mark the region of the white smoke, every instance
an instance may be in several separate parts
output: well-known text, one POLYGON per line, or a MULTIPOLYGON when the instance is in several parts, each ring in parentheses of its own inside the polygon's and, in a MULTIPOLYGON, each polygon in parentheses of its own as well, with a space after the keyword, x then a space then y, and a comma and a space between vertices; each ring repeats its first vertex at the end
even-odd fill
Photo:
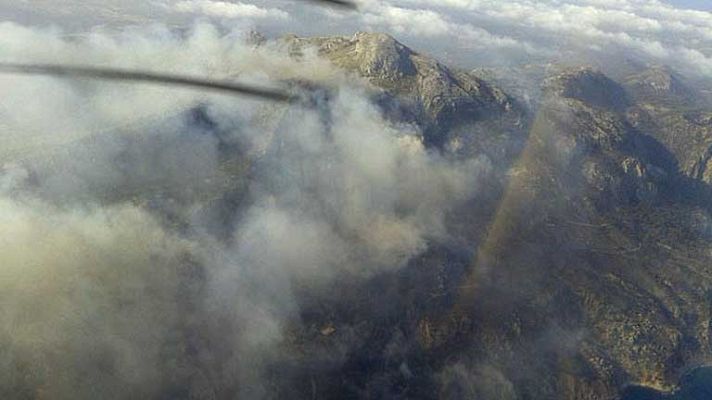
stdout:
POLYGON ((301 292, 317 293, 335 282, 347 279, 355 284, 380 273, 396 270, 427 248, 429 242, 447 240, 446 213, 471 198, 490 169, 486 159, 450 161, 424 149, 415 128, 387 123, 358 82, 349 82, 325 62, 311 56, 297 62, 276 47, 254 49, 238 40, 242 32, 220 33, 210 25, 198 25, 188 35, 159 28, 126 31, 115 35, 96 33, 80 39, 63 39, 60 32, 37 30, 7 23, 0 25, 0 50, 6 60, 29 62, 71 62, 230 77, 248 81, 308 80, 324 86, 330 99, 312 108, 266 104, 182 89, 37 78, 2 77, 1 125, 0 237, 0 397, 103 398, 209 397, 239 394, 243 398, 261 398, 269 392, 262 369, 282 356, 278 350, 289 326, 299 322, 301 292))

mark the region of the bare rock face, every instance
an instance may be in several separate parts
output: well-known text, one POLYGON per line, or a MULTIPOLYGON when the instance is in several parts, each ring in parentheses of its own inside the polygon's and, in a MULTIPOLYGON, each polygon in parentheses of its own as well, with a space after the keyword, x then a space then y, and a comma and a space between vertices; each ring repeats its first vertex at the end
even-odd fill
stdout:
POLYGON ((628 120, 636 129, 653 137, 662 143, 674 156, 681 173, 694 179, 707 183, 712 183, 712 175, 710 157, 712 153, 712 113, 703 107, 702 94, 689 87, 672 71, 664 67, 653 67, 625 79, 625 84, 628 91, 637 103, 628 109, 627 116, 628 120))
POLYGON ((557 93, 566 98, 576 99, 593 106, 612 111, 623 111, 629 104, 628 97, 624 89, 618 84, 600 72, 587 67, 582 67, 573 69, 567 70, 546 80, 545 85, 549 90, 557 93))
POLYGON ((566 170, 569 175, 578 171, 582 179, 576 179, 568 185, 577 191, 587 193, 586 198, 602 207, 613 207, 623 204, 649 203, 654 201, 669 177, 675 173, 674 160, 662 146, 639 132, 627 122, 623 114, 629 103, 624 88, 598 71, 583 67, 561 71, 544 81, 544 99, 539 112, 543 117, 548 115, 554 125, 545 131, 548 141, 555 143, 567 143, 567 148, 558 149, 558 154, 569 154, 566 158, 567 165, 559 165, 560 170, 566 170))
POLYGON ((344 47, 335 46, 331 41, 322 44, 323 53, 334 58, 344 68, 354 68, 363 76, 382 85, 398 85, 400 80, 416 76, 418 71, 412 59, 414 55, 413 51, 403 45, 387 34, 376 33, 372 34, 366 33, 357 33, 350 41, 338 43, 344 47), (338 53, 345 50, 352 53, 349 55, 338 53))
POLYGON ((632 125, 641 131, 650 134, 666 146, 676 158, 680 171, 689 177, 708 183, 712 183, 712 171, 710 171, 710 155, 712 155, 712 113, 706 111, 682 110, 651 103, 643 103, 629 110, 628 118, 632 125))
MULTIPOLYGON (((464 147, 472 151, 485 151, 516 142, 512 137, 522 136, 525 123, 524 111, 510 97, 498 88, 469 74, 446 67, 431 57, 415 52, 386 34, 360 32, 351 37, 301 38, 290 38, 291 44, 298 48, 313 46, 317 48, 320 54, 345 70, 353 72, 366 79, 383 93, 380 102, 392 115, 416 123, 422 128, 425 142, 437 147, 464 147)), ((511 156, 517 150, 510 148, 495 150, 500 157, 503 152, 511 156)))

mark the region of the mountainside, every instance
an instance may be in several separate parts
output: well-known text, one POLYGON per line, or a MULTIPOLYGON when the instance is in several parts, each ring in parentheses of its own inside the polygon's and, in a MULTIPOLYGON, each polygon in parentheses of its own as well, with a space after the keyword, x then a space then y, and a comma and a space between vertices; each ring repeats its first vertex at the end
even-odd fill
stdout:
POLYGON ((514 99, 495 86, 464 72, 449 68, 431 57, 415 52, 386 34, 361 32, 350 37, 301 38, 293 37, 286 38, 295 51, 308 47, 316 47, 320 55, 333 62, 337 66, 362 77, 382 91, 376 100, 390 117, 397 120, 417 123, 422 129, 425 142, 436 147, 451 147, 467 153, 484 152, 507 158, 518 152, 525 128, 525 112, 514 99))
MULTIPOLYGON (((358 33, 349 37, 283 38, 272 41, 253 33, 246 39, 256 58, 275 57, 296 73, 284 79, 302 99, 298 104, 251 103, 193 96, 147 119, 55 146, 43 145, 0 167, 1 209, 5 218, 2 255, 12 271, 0 280, 0 296, 14 306, 0 310, 0 399, 68 398, 251 399, 626 400, 709 400, 712 358, 712 111, 695 86, 670 69, 629 64, 619 76, 590 67, 551 64, 468 71, 451 68, 381 33, 358 33)), ((68 83, 66 94, 100 91, 68 83)), ((115 104, 113 88, 98 104, 115 104)))
MULTIPOLYGON (((554 67, 541 80, 536 107, 529 110, 485 79, 486 74, 467 74, 450 69, 384 35, 363 33, 347 38, 290 38, 299 46, 313 46, 336 65, 361 76, 409 111, 423 128, 426 143, 447 154, 449 141, 477 141, 470 154, 488 153, 482 134, 500 138, 497 145, 515 149, 507 179, 487 198, 455 211, 448 226, 470 248, 431 242, 430 249, 401 272, 379 278, 336 299, 329 300, 325 310, 338 332, 313 336, 304 332, 295 334, 295 346, 329 348, 343 329, 363 343, 337 367, 331 366, 307 380, 290 381, 302 397, 488 399, 616 399, 630 383, 671 391, 684 371, 712 359, 710 296, 712 285, 712 220, 709 213, 710 111, 690 111, 687 101, 691 93, 676 77, 662 68, 639 72, 621 85, 594 69, 554 67), (375 315, 368 310, 390 304, 375 315), (487 130, 477 128, 484 120, 487 130)), ((392 110, 391 104, 382 104, 384 114, 392 110)), ((306 363, 315 348, 301 356, 306 363)))
MULTIPOLYGON (((664 146, 627 123, 621 103, 622 88, 595 71, 578 69, 553 76, 530 133, 529 143, 514 166, 515 171, 475 263, 470 283, 479 288, 468 294, 468 309, 480 309, 488 297, 512 299, 504 311, 496 304, 498 316, 488 328, 490 336, 508 339, 494 347, 485 345, 485 359, 512 375, 526 353, 524 364, 540 365, 533 377, 513 382, 522 398, 616 399, 621 387, 631 382, 669 390, 677 382, 677 374, 687 367, 705 363, 710 352, 708 335, 709 311, 706 298, 709 285, 710 246, 706 237, 698 229, 709 223, 706 196, 684 199, 692 184, 679 175, 673 158, 664 146), (513 344, 524 351, 506 351, 513 344), (546 346, 537 344, 542 340, 554 341, 546 346), (586 90, 596 81, 595 90, 586 90)), ((474 341, 488 341, 475 327, 474 341)))
POLYGON ((690 106, 701 100, 701 95, 697 93, 686 84, 681 77, 668 68, 661 66, 652 66, 632 75, 625 77, 623 83, 638 103, 667 103, 671 105, 684 106, 690 106))
POLYGON ((637 104, 628 111, 628 118, 636 128, 649 134, 664 144, 676 158, 680 169, 684 174, 708 183, 712 180, 710 159, 712 140, 712 113, 703 98, 702 94, 687 86, 675 73, 660 67, 654 67, 626 79, 627 88, 637 100, 637 104))

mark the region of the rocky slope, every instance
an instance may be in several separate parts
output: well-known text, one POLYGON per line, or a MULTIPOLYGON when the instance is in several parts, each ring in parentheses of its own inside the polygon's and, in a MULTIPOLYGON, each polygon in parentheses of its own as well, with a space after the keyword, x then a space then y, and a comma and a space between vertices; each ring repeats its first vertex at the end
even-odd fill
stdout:
MULTIPOLYGON (((485 348, 480 356, 507 376, 515 376, 514 386, 520 390, 516 398, 543 398, 584 399, 617 398, 621 386, 634 382, 661 388, 672 388, 682 368, 706 361, 705 354, 710 354, 707 299, 710 243, 697 229, 709 218, 704 198, 683 202, 678 195, 690 191, 686 178, 678 174, 675 161, 665 146, 631 126, 625 119, 621 87, 597 71, 575 68, 547 79, 544 99, 530 133, 529 143, 514 167, 515 172, 475 262, 468 284, 477 288, 466 293, 465 310, 481 309, 489 297, 509 298, 510 304, 479 312, 499 314, 495 320, 472 330, 475 341, 487 342, 489 338, 507 338, 485 348), (523 378, 516 378, 516 369, 523 357, 538 370, 523 378)), ((472 319, 471 311, 462 311, 459 318, 472 319)))
MULTIPOLYGON (((200 337, 200 318, 185 324, 192 348, 184 349, 212 378, 172 378, 166 398, 216 399, 242 394, 245 398, 298 399, 437 399, 533 400, 656 399, 697 400, 700 389, 690 382, 705 379, 705 373, 684 374, 692 368, 712 362, 712 221, 709 185, 712 180, 712 109, 697 101, 695 91, 673 72, 663 68, 644 69, 618 82, 592 68, 551 65, 492 71, 458 71, 415 51, 385 34, 359 33, 349 37, 283 38, 295 58, 312 49, 347 73, 355 85, 364 85, 383 115, 396 124, 411 124, 430 153, 445 161, 486 160, 494 172, 470 200, 446 212, 443 236, 425 242, 423 251, 405 265, 356 282, 344 278, 314 292, 310 282, 293 283, 298 312, 282 327, 287 333, 274 350, 274 359, 259 360, 261 388, 238 387, 219 368, 213 372, 208 366, 226 363, 234 349, 220 346, 225 337, 200 337), (672 397, 656 392, 673 390, 679 382, 683 388, 672 397)), ((162 182, 130 180, 138 174, 133 161, 147 148, 170 149, 180 142, 172 129, 137 141, 115 155, 121 162, 122 193, 101 180, 91 189, 101 202, 162 202, 167 198, 172 206, 160 208, 162 222, 180 227, 197 213, 210 221, 217 238, 229 240, 232 224, 239 224, 253 185, 263 191, 271 184, 254 180, 267 168, 280 168, 260 160, 267 153, 278 159, 292 156, 283 140, 271 133, 288 120, 283 106, 270 106, 256 118, 265 135, 248 149, 222 130, 205 107, 199 106, 176 118, 187 118, 190 132, 177 132, 187 138, 196 132, 218 143, 216 172, 205 176, 195 173, 196 188, 184 188, 163 177, 162 182)), ((314 105, 331 100, 327 89, 314 89, 314 105)), ((276 179, 297 179, 301 171, 279 170, 276 179)), ((56 157, 75 158, 77 154, 70 147, 56 157)), ((250 42, 261 47, 266 39, 256 36, 250 42)), ((329 204, 311 206, 330 213, 329 204)), ((32 178, 39 183, 51 177, 39 175, 32 178)), ((103 138, 87 146, 101 148, 103 138)), ((83 170, 69 168, 69 175, 81 174, 83 170)), ((18 391, 0 392, 11 399, 18 391)))
POLYGON ((673 72, 661 67, 654 67, 627 78, 625 84, 629 91, 636 99, 636 106, 631 108, 628 113, 628 118, 635 127, 650 134, 666 146, 675 156, 681 171, 688 176, 710 183, 712 178, 710 170, 710 157, 712 141, 712 113, 705 106, 704 96, 689 87, 673 72))
POLYGON ((428 57, 414 52, 386 35, 361 33, 351 37, 290 39, 297 47, 314 46, 333 63, 368 80, 390 100, 383 103, 384 114, 392 110, 395 101, 423 127, 425 140, 433 149, 447 153, 451 141, 475 142, 469 153, 488 152, 483 136, 491 135, 513 155, 509 178, 484 202, 457 211, 449 226, 467 246, 437 243, 401 272, 377 278, 362 287, 334 288, 335 297, 306 319, 314 319, 314 332, 294 332, 292 346, 300 349, 297 361, 314 366, 309 375, 297 374, 280 394, 300 398, 579 399, 616 399, 629 383, 663 389, 673 389, 684 370, 711 361, 709 294, 712 287, 712 229, 707 190, 710 174, 709 111, 688 109, 688 88, 665 70, 644 71, 626 81, 624 86, 589 68, 551 68, 542 80, 535 106, 527 112, 517 101, 483 79, 487 74, 468 74, 449 69, 428 57), (328 349, 335 352, 344 336, 358 339, 359 345, 336 364, 316 362, 313 355, 328 349))
POLYGON ((691 106, 696 102, 701 101, 701 95, 689 87, 680 76, 668 68, 663 66, 652 66, 624 78, 623 83, 638 103, 666 103, 672 106, 691 106))
POLYGON ((422 130, 425 142, 437 147, 449 147, 466 153, 485 152, 498 158, 512 156, 519 151, 518 145, 524 136, 525 112, 512 98, 497 87, 465 72, 449 68, 431 57, 414 51, 385 34, 361 32, 349 37, 299 38, 291 37, 286 39, 295 53, 310 47, 317 49, 319 54, 345 70, 364 78, 380 91, 375 98, 389 117, 401 121, 416 123, 422 130))

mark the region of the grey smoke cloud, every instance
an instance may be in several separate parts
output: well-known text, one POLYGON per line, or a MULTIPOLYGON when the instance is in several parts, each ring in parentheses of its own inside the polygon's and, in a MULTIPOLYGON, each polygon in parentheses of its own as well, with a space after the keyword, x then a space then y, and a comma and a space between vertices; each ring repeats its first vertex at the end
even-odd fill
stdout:
MULTIPOLYGON (((270 389, 267 369, 293 357, 283 345, 300 319, 303 292, 317 297, 340 280, 357 283, 400 268, 427 249, 432 241, 447 241, 446 213, 476 195, 492 169, 486 158, 453 161, 424 150, 414 126, 394 126, 381 118, 363 86, 312 55, 297 63, 275 45, 254 49, 241 43, 242 34, 254 28, 272 35, 293 31, 302 34, 347 34, 366 29, 390 32, 407 44, 466 66, 579 59, 619 51, 653 62, 668 63, 687 73, 706 76, 710 70, 710 14, 673 8, 655 0, 580 1, 363 1, 360 14, 306 7, 295 2, 135 1, 37 1, 20 3, 0 0, 2 15, 28 24, 0 23, 0 56, 10 62, 75 62, 262 82, 266 80, 316 81, 324 85, 331 100, 314 109, 293 108, 187 90, 45 78, 0 77, 3 97, 0 101, 0 167, 0 397, 47 396, 54 398, 151 398, 159 396, 209 398, 227 394, 249 399, 265 397, 270 389), (36 28, 49 21, 60 26, 36 28), (213 21, 192 26, 194 19, 213 21)), ((497 369, 454 364, 441 371, 441 386, 465 394, 512 396, 513 386, 497 369)), ((313 355, 337 364, 350 344, 346 339, 333 354, 313 355)))
POLYGON ((321 84, 330 99, 313 108, 261 102, 188 90, 50 78, 0 77, 3 92, 0 167, 0 397, 47 396, 54 398, 130 398, 238 396, 242 398, 262 398, 270 391, 265 369, 289 356, 281 345, 290 329, 300 324, 300 292, 316 296, 335 282, 348 280, 356 284, 379 274, 398 269, 427 248, 429 242, 448 240, 444 222, 448 211, 472 198, 491 171, 487 158, 453 161, 425 150, 416 127, 392 125, 369 100, 368 88, 310 55, 295 62, 277 45, 254 49, 238 40, 242 32, 221 33, 211 25, 198 25, 188 33, 174 33, 162 28, 124 30, 121 34, 94 33, 84 38, 63 38, 60 33, 7 23, 0 25, 0 50, 10 62, 83 61, 89 64, 238 77, 242 80, 300 79, 321 84))

